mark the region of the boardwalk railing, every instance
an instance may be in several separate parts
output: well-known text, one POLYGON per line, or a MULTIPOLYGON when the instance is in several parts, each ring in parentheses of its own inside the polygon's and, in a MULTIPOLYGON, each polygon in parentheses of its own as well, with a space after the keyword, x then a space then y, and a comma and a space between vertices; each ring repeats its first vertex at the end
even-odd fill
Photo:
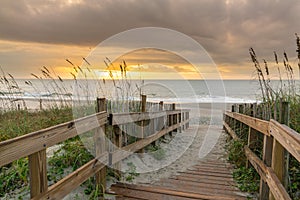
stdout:
MULTIPOLYGON (((275 120, 264 120, 249 116, 245 114, 234 112, 225 112, 223 125, 226 132, 230 134, 233 139, 238 140, 242 137, 241 132, 248 141, 248 145, 244 147, 246 156, 248 160, 256 170, 261 177, 260 192, 260 199, 271 199, 286 200, 291 199, 284 186, 284 177, 286 174, 286 158, 287 152, 294 156, 300 163, 300 134, 283 124, 281 124, 275 120), (262 158, 258 157, 252 150, 255 148, 262 149, 262 158), (257 140, 260 134, 263 138, 262 147, 257 147, 257 140)), ((253 110, 253 104, 249 113, 247 113, 255 116, 256 109, 253 110)), ((237 109, 233 107, 232 111, 237 109)))
MULTIPOLYGON (((106 166, 116 165, 117 166, 119 162, 135 152, 137 152, 166 134, 178 130, 188 128, 189 120, 189 110, 175 110, 175 106, 173 106, 174 110, 151 112, 125 113, 117 113, 109 114, 105 111, 99 112, 95 114, 51 127, 2 142, 0 144, 0 167, 4 166, 14 161, 27 156, 29 161, 30 183, 30 191, 31 199, 61 199, 79 186, 89 178, 95 175, 97 183, 105 187, 105 170, 106 166), (96 130, 94 137, 96 157, 56 183, 48 187, 47 172, 47 162, 46 149, 50 147, 65 141, 78 135, 77 130, 79 128, 81 133, 96 130), (124 138, 122 138, 125 134, 120 127, 131 123, 137 123, 140 128, 141 138, 135 142, 124 146, 124 138), (113 143, 118 147, 112 150, 107 150, 106 145, 104 141, 108 130, 114 135, 114 139, 113 143), (144 127, 146 123, 149 124, 149 121, 156 121, 153 124, 161 123, 161 126, 144 127), (166 123, 162 122, 164 118, 166 123), (113 128, 106 128, 108 126, 113 128)), ((98 111, 106 108, 102 105, 98 105, 98 111)), ((97 102, 103 102, 103 99, 97 102)))

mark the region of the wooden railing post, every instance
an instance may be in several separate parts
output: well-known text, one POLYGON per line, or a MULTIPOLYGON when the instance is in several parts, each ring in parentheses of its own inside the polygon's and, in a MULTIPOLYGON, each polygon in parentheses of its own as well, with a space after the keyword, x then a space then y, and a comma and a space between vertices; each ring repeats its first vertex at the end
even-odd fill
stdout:
MULTIPOLYGON (((170 115, 172 116, 171 121, 171 125, 173 125, 177 123, 178 118, 178 114, 173 114, 175 115, 170 115)), ((176 108, 176 104, 174 103, 172 103, 171 107, 171 111, 172 109, 174 111, 176 108)), ((168 134, 171 136, 172 136, 172 132, 178 132, 178 129, 174 129, 173 131, 168 134)))
MULTIPOLYGON (((290 117, 290 113, 289 102, 282 102, 282 112, 281 110, 282 119, 281 123, 286 125, 289 126, 290 117)), ((289 179, 289 167, 290 153, 288 151, 284 150, 285 152, 285 164, 283 185, 284 185, 286 189, 288 189, 289 179)))
MULTIPOLYGON (((236 128, 237 124, 236 120, 232 118, 231 120, 232 122, 232 130, 235 131, 236 131, 236 128)), ((234 112, 237 112, 237 105, 235 104, 233 105, 232 106, 232 110, 230 111, 234 112)))
MULTIPOLYGON (((105 125, 97 128, 96 129, 94 137, 95 145, 95 152, 96 158, 106 151, 105 132, 105 125)), ((105 167, 95 174, 96 182, 96 183, 98 186, 102 191, 102 193, 104 193, 106 189, 106 167, 105 167)), ((99 112, 106 111, 107 107, 106 100, 105 98, 97 98, 97 106, 96 111, 99 112)))
POLYGON ((30 194, 31 198, 32 198, 48 190, 47 171, 46 164, 47 166, 46 155, 46 149, 44 149, 40 151, 33 154, 29 156, 29 163, 30 183, 30 194))
MULTIPOLYGON (((141 95, 141 112, 146 112, 147 96, 145 95, 141 95)), ((140 139, 143 139, 145 136, 145 129, 144 124, 145 126, 145 121, 141 121, 141 131, 140 135, 141 133, 140 139)), ((143 152, 144 154, 144 149, 142 149, 138 152, 142 154, 143 152)))
MULTIPOLYGON (((114 135, 113 139, 113 143, 115 146, 114 150, 117 150, 122 148, 122 143, 123 139, 122 135, 123 137, 122 131, 119 126, 113 126, 113 137, 114 135)), ((115 164, 114 167, 115 171, 114 169, 117 178, 118 180, 121 176, 121 162, 119 162, 115 164)))
POLYGON ((39 99, 39 105, 40 111, 43 110, 42 101, 42 99, 39 99))
MULTIPOLYGON (((263 145, 263 154, 262 159, 265 164, 269 167, 271 166, 272 160, 273 139, 273 137, 265 135, 264 134, 263 145)), ((268 184, 261 179, 260 182, 260 199, 264 199, 268 200, 269 198, 270 190, 268 184)), ((267 113, 267 109, 266 104, 262 104, 260 105, 259 106, 259 112, 261 112, 261 118, 264 120, 270 120, 269 116, 267 113)))
MULTIPOLYGON (((242 138, 244 130, 244 126, 242 122, 239 122, 240 126, 239 124, 239 137, 242 138)), ((244 104, 240 104, 239 107, 239 112, 240 114, 244 114, 244 104)))
MULTIPOLYGON (((258 132, 254 129, 250 127, 249 126, 248 137, 248 146, 251 150, 257 148, 258 132)), ((256 103, 250 105, 250 112, 249 112, 251 117, 256 117, 256 113, 257 105, 256 103)), ((250 163, 247 159, 246 165, 247 169, 250 164, 250 163)))
MULTIPOLYGON (((153 120, 156 121, 156 125, 155 123, 156 126, 154 130, 155 131, 160 131, 165 128, 165 124, 164 124, 166 121, 166 117, 168 116, 162 116, 164 117, 160 117, 156 119, 153 120)), ((158 109, 159 111, 163 111, 164 109, 164 105, 163 101, 160 101, 158 107, 159 105, 158 109)), ((153 142, 152 143, 153 146, 157 146, 158 144, 158 140, 157 140, 153 142)))
MULTIPOLYGON (((288 184, 288 170, 289 156, 285 149, 284 148, 278 141, 274 139, 273 143, 272 158, 272 164, 271 166, 281 183, 287 188, 288 184), (287 159, 284 158, 286 157, 287 159)), ((289 119, 289 103, 287 102, 281 102, 280 109, 280 123, 288 125, 289 119)), ((270 195, 270 200, 271 200, 275 199, 273 195, 271 193, 270 195)))
MULTIPOLYGON (((184 110, 182 113, 181 111, 181 116, 182 114, 181 118, 181 122, 183 122, 187 119, 186 118, 184 110)), ((185 128, 185 124, 182 125, 182 130, 185 130, 186 126, 185 128)))
MULTIPOLYGON (((159 127, 155 130, 159 131, 162 130, 165 126, 164 122, 165 124, 166 122, 166 117, 164 116, 165 117, 158 118, 158 122, 157 127, 159 127)), ((161 101, 159 103, 159 111, 163 111, 164 109, 164 103, 165 102, 161 101)))
MULTIPOLYGON (((189 119, 189 112, 186 112, 186 119, 189 119)), ((189 127, 189 120, 186 124, 186 129, 190 128, 189 127)))

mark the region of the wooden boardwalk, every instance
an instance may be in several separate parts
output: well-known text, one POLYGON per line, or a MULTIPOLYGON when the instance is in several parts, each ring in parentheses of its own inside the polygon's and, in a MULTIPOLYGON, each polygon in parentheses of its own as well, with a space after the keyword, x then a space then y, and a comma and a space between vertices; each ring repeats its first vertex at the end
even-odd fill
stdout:
POLYGON ((247 199, 247 194, 240 192, 237 188, 232 176, 232 166, 223 159, 217 159, 221 156, 219 152, 212 151, 211 153, 207 155, 204 159, 200 160, 194 165, 186 169, 185 171, 176 173, 176 175, 161 179, 151 184, 132 184, 118 183, 113 185, 110 189, 111 194, 116 194, 116 199, 125 200, 137 199, 152 200, 177 200, 200 199, 222 200, 233 199, 247 199))

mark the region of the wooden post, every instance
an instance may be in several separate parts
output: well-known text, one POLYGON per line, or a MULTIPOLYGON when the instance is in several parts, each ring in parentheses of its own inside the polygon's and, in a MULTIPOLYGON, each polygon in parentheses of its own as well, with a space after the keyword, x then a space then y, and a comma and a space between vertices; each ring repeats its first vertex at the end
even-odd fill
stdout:
MULTIPOLYGON (((164 116, 162 117, 158 120, 158 126, 157 124, 158 128, 157 131, 159 131, 163 129, 164 129, 165 125, 164 123, 166 123, 166 117, 164 116)), ((160 101, 159 104, 159 111, 163 111, 164 109, 164 105, 163 101, 160 101)))
POLYGON ((42 99, 39 99, 39 104, 40 110, 43 110, 42 103, 42 99))
MULTIPOLYGON (((182 115, 183 114, 179 113, 177 115, 177 120, 176 121, 177 123, 181 123, 182 121, 181 117, 182 119, 182 115)), ((179 126, 178 131, 180 134, 182 132, 182 128, 183 127, 179 126)))
MULTIPOLYGON (((95 154, 97 158, 99 156, 106 151, 106 146, 105 126, 101 126, 96 129, 94 137, 95 145, 95 154)), ((106 167, 105 167, 95 174, 96 182, 96 183, 102 191, 100 192, 104 193, 106 189, 106 167)), ((104 98, 97 98, 97 104, 96 111, 99 112, 106 111, 107 106, 106 103, 106 99, 104 98)))
MULTIPOLYGON (((185 116, 185 112, 182 112, 181 115, 182 115, 181 118, 181 122, 184 122, 186 118, 185 116)), ((182 130, 185 130, 186 126, 185 128, 185 124, 182 125, 182 130)))
POLYGON ((147 96, 145 95, 141 95, 141 112, 146 112, 146 102, 147 96))
MULTIPOLYGON (((253 150, 254 149, 257 147, 258 133, 256 130, 250 127, 249 126, 248 137, 248 147, 253 150)), ((256 113, 257 105, 256 103, 250 105, 250 111, 249 113, 251 117, 256 117, 256 113)), ((250 162, 247 159, 246 165, 246 167, 247 169, 250 164, 250 162)))
MULTIPOLYGON (((114 138, 113 143, 115 146, 114 150, 117 150, 122 148, 122 131, 119 126, 114 126, 113 129, 114 138)), ((118 181, 121 176, 121 162, 119 162, 115 164, 114 167, 115 171, 114 169, 118 181)))
MULTIPOLYGON (((271 166, 272 160, 273 139, 273 137, 271 137, 264 135, 263 146, 263 154, 262 158, 265 164, 269 167, 271 166)), ((264 199, 268 200, 269 198, 270 191, 268 186, 266 182, 264 182, 261 178, 260 183, 260 198, 258 199, 264 199)), ((261 112, 261 118, 264 120, 270 120, 270 115, 267 115, 267 109, 266 104, 260 104, 259 107, 259 112, 261 112)))
MULTIPOLYGON (((284 150, 285 154, 285 164, 284 175, 284 179, 283 183, 286 189, 288 189, 289 179, 289 167, 290 153, 286 150, 284 150)), ((289 126, 290 117, 290 113, 289 103, 287 102, 282 102, 282 110, 281 115, 282 113, 282 119, 281 123, 285 124, 285 125, 289 126)))
MULTIPOLYGON (((172 120, 172 125, 176 124, 178 119, 178 114, 174 114, 173 116, 172 114, 171 122, 172 120)), ((172 103, 171 108, 171 110, 176 110, 176 104, 174 103, 172 103)), ((178 129, 175 129, 169 133, 169 134, 171 137, 173 132, 178 132, 178 129)))
MULTIPOLYGON (((141 112, 146 112, 147 96, 145 95, 141 95, 141 112)), ((141 121, 141 135, 140 137, 142 140, 145 136, 145 131, 144 133, 145 129, 144 126, 145 122, 143 121, 141 121)), ((144 154, 144 149, 142 149, 138 152, 142 154, 143 152, 144 154)))
MULTIPOLYGON (((189 117, 189 112, 186 112, 186 118, 188 121, 189 117)), ((189 127, 189 122, 187 122, 186 125, 186 129, 190 128, 189 127)))
MULTIPOLYGON (((272 164, 271 166, 281 183, 287 188, 288 184, 288 162, 289 164, 288 154, 284 148, 278 141, 274 139, 273 143, 272 160, 272 164), (287 157, 287 159, 284 158, 287 157)), ((287 102, 281 102, 280 111, 281 109, 280 116, 280 123, 282 123, 288 125, 289 119, 289 103, 287 102)), ((271 200, 275 199, 273 195, 270 192, 270 198, 271 200)))
MULTIPOLYGON (((236 132, 236 128, 237 124, 236 120, 232 118, 231 121, 232 119, 232 129, 235 133, 236 132)), ((235 103, 232 107, 232 112, 237 112, 237 106, 235 103)))
MULTIPOLYGON (((244 130, 244 126, 242 122, 239 122, 240 126, 239 124, 239 135, 240 133, 239 137, 242 138, 244 130)), ((241 104, 239 106, 239 112, 240 114, 244 114, 244 106, 245 105, 241 104)))
POLYGON ((47 165, 46 158, 46 149, 44 149, 40 151, 33 154, 29 156, 29 163, 30 183, 30 194, 31 198, 32 198, 48 190, 47 174, 47 170, 46 165, 47 165))

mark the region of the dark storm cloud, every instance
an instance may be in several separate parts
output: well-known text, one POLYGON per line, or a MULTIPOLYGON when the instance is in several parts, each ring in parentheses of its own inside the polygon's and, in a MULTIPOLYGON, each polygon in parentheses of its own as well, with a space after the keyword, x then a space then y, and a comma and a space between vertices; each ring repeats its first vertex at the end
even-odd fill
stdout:
POLYGON ((75 0, 71 1, 53 0, 20 0, 16 1, 2 0, 0 10, 0 40, 6 40, 81 45, 95 46, 100 42, 113 35, 132 28, 151 26, 155 26, 173 29, 186 34, 196 40, 206 48, 217 64, 241 64, 249 61, 248 48, 252 46, 259 50, 260 55, 265 56, 272 55, 273 50, 285 50, 294 54, 294 32, 300 32, 300 0, 294 0, 169 0, 89 0, 83 1, 75 0))

